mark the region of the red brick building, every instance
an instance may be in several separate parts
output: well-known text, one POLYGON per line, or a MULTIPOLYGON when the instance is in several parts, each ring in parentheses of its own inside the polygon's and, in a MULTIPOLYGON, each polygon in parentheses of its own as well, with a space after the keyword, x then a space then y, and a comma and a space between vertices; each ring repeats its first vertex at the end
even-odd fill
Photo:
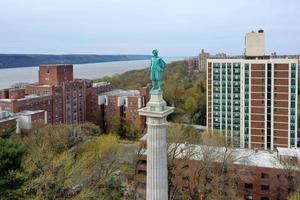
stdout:
POLYGON ((29 111, 26 110, 21 112, 15 113, 11 113, 7 111, 0 111, 0 135, 2 134, 8 129, 14 126, 16 127, 16 133, 20 133, 24 131, 27 131, 32 130, 38 125, 39 127, 44 125, 47 124, 47 112, 43 110, 29 111))
POLYGON ((26 110, 18 113, 16 113, 13 116, 17 121, 16 128, 16 132, 18 133, 22 133, 30 131, 33 131, 38 128, 48 123, 47 116, 47 112, 43 110, 39 110, 31 111, 26 110))
POLYGON ((3 110, 8 111, 13 113, 17 113, 26 110, 42 110, 46 111, 48 116, 47 116, 49 124, 50 123, 52 123, 52 100, 51 95, 38 96, 36 95, 27 95, 22 98, 16 99, 10 99, 8 98, 4 99, 0 99, 0 110, 3 110))
POLYGON ((12 88, 8 89, 0 90, 0 99, 17 99, 24 98, 25 96, 25 89, 21 88, 12 88))
MULTIPOLYGON (((230 155, 243 158, 235 161, 230 168, 233 169, 242 167, 245 174, 240 174, 241 178, 237 179, 236 189, 238 194, 241 199, 250 200, 286 200, 290 193, 300 188, 300 149, 294 148, 283 148, 279 147, 274 151, 243 149, 238 149, 238 148, 229 150, 230 155), (244 175, 248 176, 246 179, 244 175)), ((178 148, 178 153, 176 157, 175 163, 177 163, 177 157, 178 159, 178 165, 182 164, 183 166, 188 167, 188 169, 179 173, 175 172, 176 176, 173 180, 178 181, 180 188, 187 189, 193 189, 197 183, 195 183, 195 175, 196 170, 199 170, 199 165, 204 153, 207 147, 199 145, 192 147, 193 153, 187 148, 187 144, 181 144, 178 148), (189 160, 185 160, 183 163, 179 156, 187 151, 193 155, 189 160)), ((142 152, 139 158, 139 163, 137 169, 138 174, 140 174, 141 184, 145 178, 147 167, 146 150, 142 152)), ((211 171, 219 169, 220 165, 218 161, 214 161, 211 171)), ((217 149, 215 149, 214 153, 218 152, 219 154, 225 151, 225 148, 221 147, 212 147, 217 149)), ((146 134, 141 140, 142 144, 146 149, 146 134)), ((182 169, 180 166, 178 168, 182 169)))
POLYGON ((55 86, 65 82, 72 82, 73 80, 73 65, 71 64, 66 64, 62 65, 40 65, 39 70, 39 84, 42 85, 46 85, 55 86))
POLYGON ((111 85, 108 83, 103 83, 93 84, 92 80, 78 79, 73 79, 73 65, 41 65, 39 68, 39 82, 37 83, 26 85, 24 89, 6 89, 0 91, 0 110, 6 110, 14 113, 26 110, 43 110, 47 111, 47 117, 48 123, 55 124, 59 124, 63 123, 72 124, 83 123, 87 121, 97 122, 95 113, 98 108, 97 103, 97 94, 111 90, 111 85))
POLYGON ((5 131, 11 127, 16 125, 17 123, 16 119, 12 117, 11 116, 9 112, 5 111, 0 111, 0 135, 2 135, 5 131))
POLYGON ((142 131, 145 127, 145 117, 139 115, 137 110, 145 106, 149 99, 149 87, 145 87, 140 90, 114 90, 103 94, 98 96, 98 104, 101 117, 103 121, 102 128, 108 132, 114 125, 122 123, 121 122, 123 119, 126 124, 135 125, 142 131))
POLYGON ((273 150, 277 147, 297 147, 297 143, 298 138, 297 134, 298 126, 297 122, 298 118, 297 112, 298 108, 298 59, 276 58, 271 58, 265 53, 264 34, 263 29, 256 32, 251 32, 246 34, 245 41, 246 46, 245 51, 245 57, 241 58, 226 58, 220 59, 216 58, 207 60, 207 128, 222 131, 232 145, 236 147, 273 150))

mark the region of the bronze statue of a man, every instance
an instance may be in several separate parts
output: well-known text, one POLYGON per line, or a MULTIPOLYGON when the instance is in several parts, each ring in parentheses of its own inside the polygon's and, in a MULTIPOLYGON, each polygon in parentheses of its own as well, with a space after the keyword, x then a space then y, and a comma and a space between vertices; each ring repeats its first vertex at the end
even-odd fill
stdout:
POLYGON ((166 65, 166 64, 163 60, 163 59, 158 56, 158 49, 157 51, 156 49, 152 51, 153 56, 151 57, 150 74, 150 79, 152 82, 152 86, 151 91, 155 91, 156 86, 156 82, 158 83, 158 87, 157 91, 160 92, 162 91, 162 82, 163 77, 162 77, 164 69, 165 69, 166 65))

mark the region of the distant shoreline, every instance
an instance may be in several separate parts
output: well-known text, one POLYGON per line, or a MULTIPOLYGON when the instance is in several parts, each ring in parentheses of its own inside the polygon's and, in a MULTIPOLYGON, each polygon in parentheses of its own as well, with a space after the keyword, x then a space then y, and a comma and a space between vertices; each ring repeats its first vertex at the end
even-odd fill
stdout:
POLYGON ((19 68, 37 66, 41 64, 81 64, 100 63, 107 62, 124 61, 145 60, 150 59, 150 55, 91 55, 88 54, 84 55, 80 54, 64 55, 59 55, 27 54, 0 54, 0 69, 19 68))
MULTIPOLYGON (((143 69, 149 67, 150 62, 149 58, 144 60, 115 61, 98 63, 74 64, 74 77, 80 79, 97 79, 106 76, 112 76, 115 74, 121 74, 127 71, 143 69)), ((29 83, 33 83, 38 81, 38 65, 34 66, 24 67, 10 68, 0 69, 0 88, 8 88, 17 83, 24 82, 29 83)), ((179 57, 174 58, 166 57, 163 59, 168 63, 176 61, 183 59, 179 57)))

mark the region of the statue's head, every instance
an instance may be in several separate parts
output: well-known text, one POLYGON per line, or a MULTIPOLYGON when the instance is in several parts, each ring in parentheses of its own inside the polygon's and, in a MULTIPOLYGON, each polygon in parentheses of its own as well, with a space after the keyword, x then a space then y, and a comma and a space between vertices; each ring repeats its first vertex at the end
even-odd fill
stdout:
POLYGON ((154 56, 158 56, 158 50, 156 49, 155 48, 152 52, 152 53, 154 56))

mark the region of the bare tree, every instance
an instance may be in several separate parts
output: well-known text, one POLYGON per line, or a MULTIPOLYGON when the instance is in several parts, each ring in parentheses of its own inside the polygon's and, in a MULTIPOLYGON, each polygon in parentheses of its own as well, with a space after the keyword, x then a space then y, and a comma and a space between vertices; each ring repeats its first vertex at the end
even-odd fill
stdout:
POLYGON ((185 126, 181 124, 170 124, 168 127, 168 131, 167 138, 168 146, 167 144, 168 152, 168 194, 169 200, 173 200, 177 198, 186 195, 182 191, 182 177, 187 179, 187 171, 189 168, 189 161, 192 157, 194 153, 194 148, 190 144, 200 139, 199 135, 194 128, 185 126))
POLYGON ((277 158, 276 162, 280 163, 282 171, 282 173, 278 175, 277 176, 277 181, 276 188, 274 192, 275 198, 278 199, 282 199, 282 195, 285 193, 289 195, 290 194, 296 192, 297 189, 299 189, 298 186, 300 183, 300 174, 299 169, 297 165, 297 155, 286 156, 282 156, 278 155, 277 158))
POLYGON ((168 146, 168 196, 169 200, 184 199, 190 200, 197 199, 240 199, 238 192, 238 182, 242 179, 247 179, 250 174, 244 165, 247 161, 248 155, 242 155, 235 149, 227 145, 222 133, 214 131, 206 131, 203 133, 198 133, 194 128, 185 126, 180 124, 169 124, 167 136, 168 146))
POLYGON ((170 141, 169 150, 169 199, 172 200, 182 196, 188 199, 239 199, 238 192, 238 182, 239 180, 248 178, 246 173, 247 169, 243 164, 245 164, 249 155, 240 155, 237 150, 227 145, 223 134, 215 131, 207 131, 199 135, 200 134, 192 135, 191 133, 189 137, 181 132, 185 132, 183 128, 176 126, 170 129, 173 139, 179 139, 181 142, 174 143, 170 141))

